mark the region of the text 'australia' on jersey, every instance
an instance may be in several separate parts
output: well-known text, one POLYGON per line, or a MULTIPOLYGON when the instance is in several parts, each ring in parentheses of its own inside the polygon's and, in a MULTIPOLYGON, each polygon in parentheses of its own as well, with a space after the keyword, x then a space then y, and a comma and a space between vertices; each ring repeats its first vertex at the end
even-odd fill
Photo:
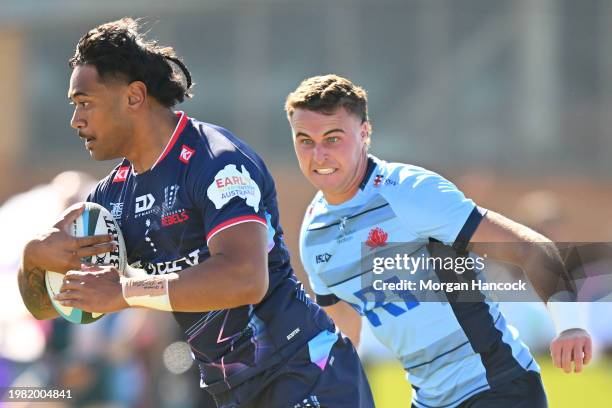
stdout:
MULTIPOLYGON (((527 370, 537 371, 538 367, 527 348, 508 327, 496 303, 484 298, 478 302, 462 303, 449 301, 421 302, 408 290, 398 291, 395 301, 380 301, 372 284, 375 279, 365 278, 373 273, 371 258, 388 256, 393 243, 410 244, 419 255, 428 256, 428 243, 433 239, 463 252, 486 211, 478 207, 451 183, 435 173, 419 167, 398 163, 387 163, 370 155, 366 175, 356 195, 341 205, 328 205, 320 191, 306 211, 300 235, 300 254, 318 303, 325 307, 341 300, 350 304, 362 315, 376 337, 393 352, 402 363, 415 390, 413 403, 418 407, 455 407, 470 396, 523 374, 527 370)), ((432 269, 418 268, 414 279, 443 281, 446 277, 432 269)), ((401 275, 389 278, 397 282, 401 275)))
POLYGON ((173 312, 184 333, 201 368, 203 383, 220 388, 231 388, 292 353, 322 330, 333 330, 333 326, 324 313, 306 297, 301 284, 294 276, 280 226, 274 182, 263 162, 252 149, 223 128, 197 121, 179 112, 179 121, 168 145, 151 169, 140 174, 135 173, 131 164, 126 159, 100 182, 89 198, 109 209, 121 227, 127 248, 128 262, 152 275, 177 272, 204 261, 210 256, 207 243, 215 234, 240 223, 255 222, 266 226, 268 233, 269 290, 260 304, 202 313, 173 312))

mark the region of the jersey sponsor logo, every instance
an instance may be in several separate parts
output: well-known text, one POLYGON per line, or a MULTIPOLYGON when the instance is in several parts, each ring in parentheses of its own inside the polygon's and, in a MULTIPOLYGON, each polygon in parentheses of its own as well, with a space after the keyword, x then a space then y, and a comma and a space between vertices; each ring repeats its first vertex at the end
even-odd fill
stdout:
POLYGON ((152 194, 149 193, 149 194, 138 196, 135 201, 135 214, 138 215, 146 211, 150 210, 155 202, 155 199, 152 194))
POLYGON ((352 240, 353 238, 353 236, 351 235, 346 235, 341 237, 336 240, 337 244, 340 244, 345 243, 352 240))
POLYGON ((322 253, 324 254, 319 254, 315 256, 315 258, 316 264, 325 263, 329 261, 331 259, 332 255, 328 253, 322 253))
POLYGON ((379 227, 375 227, 368 233, 368 237, 365 243, 368 246, 373 249, 377 247, 385 246, 387 242, 388 237, 388 233, 386 233, 383 229, 379 227))
POLYGON ((183 163, 188 164, 189 160, 191 159, 195 152, 195 150, 183 144, 181 150, 179 157, 179 158, 183 163))
POLYGON ((374 187, 379 187, 383 185, 387 186, 390 185, 395 186, 398 184, 397 181, 387 178, 386 180, 383 175, 379 174, 374 178, 374 179, 373 183, 374 187))
POLYGON ((113 203, 115 202, 110 202, 111 210, 111 215, 119 222, 122 215, 123 209, 123 202, 113 203))
POLYGON ((240 172, 234 164, 229 164, 217 173, 213 181, 207 190, 207 196, 214 204, 216 209, 220 209, 234 197, 238 197, 244 199, 247 205, 254 208, 255 212, 259 212, 259 206, 261 198, 261 192, 258 185, 251 177, 247 169, 242 164, 240 172))
MULTIPOLYGON (((420 303, 414 295, 409 290, 391 290, 393 299, 385 299, 388 292, 382 292, 376 289, 371 285, 354 292, 354 296, 361 300, 361 305, 357 304, 353 304, 359 313, 367 318, 370 324, 375 327, 382 325, 381 315, 388 314, 394 317, 399 316, 420 305, 420 303), (383 299, 379 299, 382 293, 383 299), (375 299, 373 306, 372 299, 375 299), (394 300, 388 302, 384 300, 394 300)), ((398 284, 400 280, 397 276, 393 276, 383 282, 398 284)))
POLYGON ((298 327, 295 329, 290 333, 286 336, 287 340, 290 340, 298 334, 299 334, 301 330, 300 327, 298 327))
POLYGON ((188 254, 188 255, 179 259, 164 262, 152 263, 146 263, 139 266, 143 269, 150 275, 162 275, 168 273, 179 272, 184 269, 199 264, 199 254, 200 250, 196 249, 188 254))
POLYGON ((374 187, 379 187, 382 183, 383 179, 383 175, 379 174, 375 176, 375 178, 373 183, 374 187))
POLYGON ((112 183, 119 182, 123 182, 126 180, 129 173, 130 167, 128 166, 123 166, 118 168, 116 173, 113 179, 112 183))
POLYGON ((161 218, 161 223, 162 227, 166 227, 185 222, 189 219, 189 217, 186 211, 187 210, 180 210, 179 212, 166 215, 161 218))

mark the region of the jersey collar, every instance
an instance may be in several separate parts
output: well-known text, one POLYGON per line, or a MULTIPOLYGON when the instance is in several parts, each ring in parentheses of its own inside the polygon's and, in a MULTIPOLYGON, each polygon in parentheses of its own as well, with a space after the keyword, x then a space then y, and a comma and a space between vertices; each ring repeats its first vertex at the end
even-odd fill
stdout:
POLYGON ((359 187, 361 189, 359 190, 364 190, 367 185, 369 180, 377 165, 372 156, 368 155, 367 166, 365 174, 363 179, 359 187))
POLYGON ((174 112, 179 119, 179 120, 174 131, 173 132, 171 137, 168 143, 160 155, 151 168, 151 170, 155 168, 167 155, 171 151, 179 137, 186 125, 189 118, 185 113, 181 111, 174 112))

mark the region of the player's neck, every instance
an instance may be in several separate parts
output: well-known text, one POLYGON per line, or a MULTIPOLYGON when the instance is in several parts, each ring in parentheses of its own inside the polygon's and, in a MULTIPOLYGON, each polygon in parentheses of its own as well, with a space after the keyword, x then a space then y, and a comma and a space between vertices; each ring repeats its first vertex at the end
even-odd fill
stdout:
POLYGON ((178 119, 172 110, 162 107, 157 108, 153 108, 139 120, 135 127, 130 148, 126 157, 132 164, 136 173, 142 173, 152 168, 166 147, 177 125, 178 119))

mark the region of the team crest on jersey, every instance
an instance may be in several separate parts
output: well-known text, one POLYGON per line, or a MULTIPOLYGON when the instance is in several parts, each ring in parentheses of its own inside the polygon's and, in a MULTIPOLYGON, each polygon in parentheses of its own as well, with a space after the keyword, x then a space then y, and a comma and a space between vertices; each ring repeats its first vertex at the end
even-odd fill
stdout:
POLYGON ((164 200, 162 206, 163 211, 167 211, 172 210, 175 204, 176 204, 177 194, 180 186, 175 184, 176 185, 171 185, 164 188, 164 200))
POLYGON ((177 201, 177 197, 180 186, 175 184, 176 185, 171 185, 164 188, 164 200, 162 204, 161 223, 162 227, 166 227, 185 222, 190 218, 187 212, 184 208, 174 208, 177 201))
POLYGON ((111 214, 119 223, 123 212, 123 202, 110 202, 111 210, 111 214))
POLYGON ((126 180, 129 173, 130 167, 128 166, 123 166, 118 168, 116 173, 113 179, 113 183, 118 182, 123 182, 126 180))
POLYGON ((182 145, 181 154, 180 152, 179 158, 183 163, 187 164, 195 152, 195 150, 185 145, 182 145))
POLYGON ((245 200, 247 205, 254 208, 255 212, 259 212, 259 206, 261 198, 261 192, 258 185, 251 177, 244 165, 241 166, 241 171, 238 171, 235 164, 228 164, 221 170, 216 175, 213 181, 207 189, 207 196, 215 205, 215 209, 220 209, 234 197, 239 197, 245 200))
POLYGON ((369 231, 367 241, 364 243, 368 246, 373 249, 377 247, 385 246, 387 242, 388 237, 388 233, 386 233, 381 227, 376 227, 369 231))

